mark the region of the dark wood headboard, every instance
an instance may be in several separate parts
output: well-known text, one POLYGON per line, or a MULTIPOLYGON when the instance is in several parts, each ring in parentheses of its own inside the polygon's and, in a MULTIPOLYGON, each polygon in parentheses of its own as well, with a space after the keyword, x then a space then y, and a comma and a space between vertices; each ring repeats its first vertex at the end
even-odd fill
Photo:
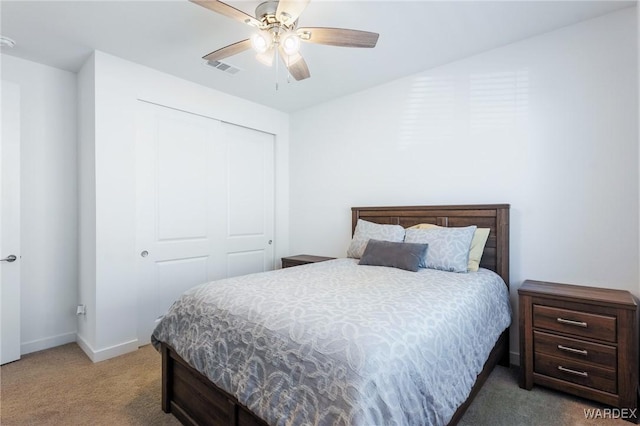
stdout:
POLYGON ((500 275, 509 287, 509 212, 510 206, 506 204, 492 204, 488 205, 460 205, 438 206, 358 207, 352 207, 352 233, 359 219, 381 224, 395 224, 407 227, 422 223, 429 223, 441 226, 456 227, 475 225, 479 227, 491 229, 488 240, 483 253, 480 266, 494 271, 500 275))

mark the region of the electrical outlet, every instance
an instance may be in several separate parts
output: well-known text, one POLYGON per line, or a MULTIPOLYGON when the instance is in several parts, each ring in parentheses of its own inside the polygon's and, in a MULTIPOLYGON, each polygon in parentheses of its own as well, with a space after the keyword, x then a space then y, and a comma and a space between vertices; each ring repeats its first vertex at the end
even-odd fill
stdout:
POLYGON ((81 304, 77 306, 76 316, 77 315, 86 315, 86 306, 83 304, 81 304))

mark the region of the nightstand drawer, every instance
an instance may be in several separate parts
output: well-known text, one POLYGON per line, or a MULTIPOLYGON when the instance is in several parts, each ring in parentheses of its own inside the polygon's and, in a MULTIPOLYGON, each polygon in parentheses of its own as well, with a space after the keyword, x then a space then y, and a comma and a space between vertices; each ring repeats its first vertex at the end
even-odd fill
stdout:
POLYGON ((616 371, 599 367, 589 364, 542 354, 536 352, 534 358, 534 371, 537 373, 600 390, 614 394, 617 392, 617 382, 616 371))
POLYGON ((539 305, 533 305, 533 327, 562 332, 568 334, 612 342, 617 342, 616 329, 616 317, 594 314, 578 311, 539 305))
POLYGON ((538 353, 542 353, 562 358, 572 359, 581 362, 588 362, 600 365, 605 368, 615 369, 617 362, 617 351, 615 347, 568 338, 542 332, 534 331, 534 351, 538 353))

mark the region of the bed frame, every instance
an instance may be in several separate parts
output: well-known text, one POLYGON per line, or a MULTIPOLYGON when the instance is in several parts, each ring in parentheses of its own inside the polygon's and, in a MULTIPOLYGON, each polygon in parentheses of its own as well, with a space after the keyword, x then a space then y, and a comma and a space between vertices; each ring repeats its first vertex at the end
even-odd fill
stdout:
MULTIPOLYGON (((185 425, 263 426, 267 424, 241 404, 236 398, 222 390, 212 383, 202 374, 187 364, 169 345, 161 343, 162 361, 162 408, 164 412, 171 413, 185 425)), ((410 207, 352 207, 352 231, 354 230, 358 219, 384 224, 397 224, 407 227, 421 223, 428 223, 453 227, 474 225, 491 229, 480 266, 494 271, 502 277, 505 283, 509 288, 509 205, 505 204, 489 205, 416 206, 410 207)), ((507 328, 500 337, 490 354, 467 399, 454 414, 448 425, 456 425, 497 363, 509 366, 509 336, 507 328)))

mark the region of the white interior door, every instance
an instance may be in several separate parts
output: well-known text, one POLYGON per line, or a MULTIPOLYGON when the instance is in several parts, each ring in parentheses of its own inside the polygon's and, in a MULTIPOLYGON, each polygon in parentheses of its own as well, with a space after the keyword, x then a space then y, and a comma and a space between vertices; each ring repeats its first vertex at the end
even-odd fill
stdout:
POLYGON ((220 121, 161 106, 140 102, 137 130, 137 240, 139 267, 138 291, 139 319, 138 335, 140 344, 147 343, 158 319, 162 316, 177 297, 189 288, 214 279, 273 268, 273 185, 273 135, 266 135, 265 146, 260 145, 257 138, 264 138, 263 133, 241 128, 241 132, 256 133, 261 136, 241 138, 220 121))
POLYGON ((223 208, 227 215, 221 248, 226 261, 224 277, 230 277, 274 269, 274 247, 272 238, 274 234, 274 136, 269 134, 228 123, 222 123, 223 138, 227 152, 225 169, 226 173, 226 202, 223 208))
POLYGON ((2 128, 0 150, 0 193, 0 260, 0 328, 0 365, 20 359, 20 214, 20 93, 19 86, 13 83, 2 81, 1 89, 2 99, 0 112, 2 128))

